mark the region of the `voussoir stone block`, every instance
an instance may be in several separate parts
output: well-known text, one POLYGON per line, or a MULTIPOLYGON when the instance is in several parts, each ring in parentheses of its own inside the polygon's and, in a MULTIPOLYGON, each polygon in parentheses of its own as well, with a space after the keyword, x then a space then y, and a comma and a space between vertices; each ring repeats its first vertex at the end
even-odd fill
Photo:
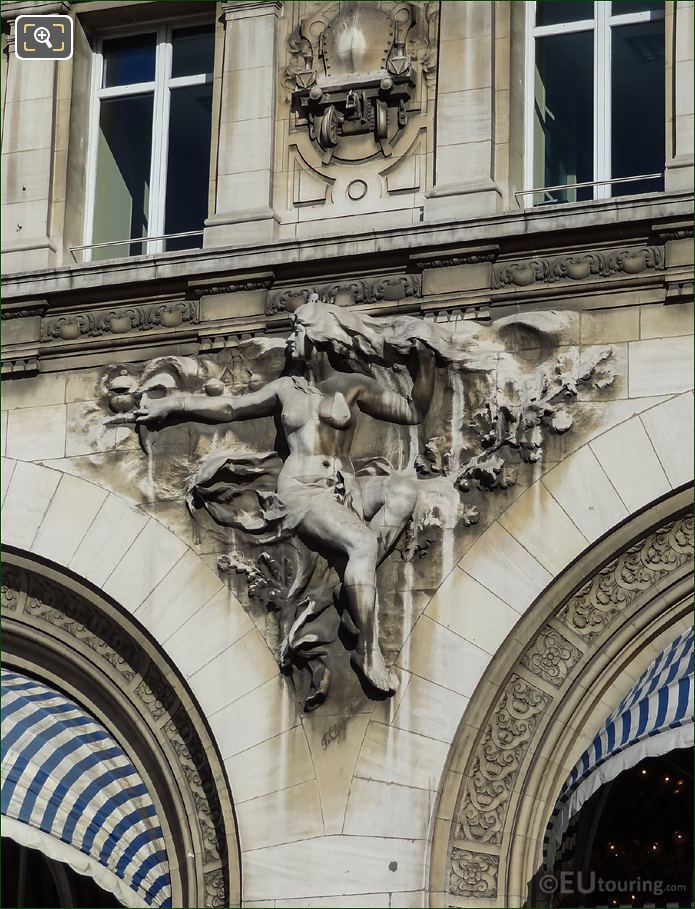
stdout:
POLYGON ((459 566, 476 580, 521 614, 552 579, 551 574, 503 527, 499 523, 495 523, 477 540, 460 561, 459 566))
POLYGON ((99 586, 103 584, 148 522, 148 518, 116 495, 109 493, 89 529, 89 533, 83 538, 69 563, 71 569, 99 586))
POLYGON ((614 428, 593 440, 590 444, 593 451, 606 474, 630 512, 634 511, 669 491, 671 487, 642 423, 638 417, 632 419, 614 428))
POLYGON ((104 586, 104 590, 131 612, 134 612, 183 555, 187 548, 186 544, 156 521, 151 518, 140 534, 111 573, 104 586))
POLYGON ((645 412, 641 418, 648 435, 669 481, 675 487, 693 480, 694 441, 693 436, 693 393, 687 392, 645 412))
POLYGON ((12 474, 9 487, 3 504, 2 537, 5 542, 21 548, 30 549, 62 476, 59 472, 26 462, 18 461, 12 474))
POLYGON ((108 494, 107 490, 86 481, 67 475, 63 475, 57 488, 32 547, 33 551, 62 565, 67 565, 82 540, 89 531, 94 520, 108 494))

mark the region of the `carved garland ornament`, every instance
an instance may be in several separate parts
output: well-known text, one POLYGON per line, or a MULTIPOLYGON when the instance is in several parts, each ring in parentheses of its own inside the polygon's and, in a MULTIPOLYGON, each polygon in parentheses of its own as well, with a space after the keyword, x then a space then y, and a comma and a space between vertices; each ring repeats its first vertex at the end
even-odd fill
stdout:
MULTIPOLYGON (((550 695, 513 672, 493 707, 468 764, 453 827, 455 839, 492 846, 502 845, 507 812, 519 771, 541 717, 552 700, 550 695)), ((648 590, 665 575, 693 559, 694 517, 689 514, 668 522, 609 563, 560 609, 555 617, 587 642, 609 628, 614 619, 642 592, 648 590)), ((559 690, 565 684, 583 652, 556 629, 546 623, 519 657, 518 665, 559 690)), ((495 897, 497 893, 496 873, 485 894, 475 892, 469 885, 481 856, 454 845, 451 850, 449 882, 451 893, 458 895, 495 897)), ((497 868, 498 858, 492 854, 489 858, 497 868)))
POLYGON ((2 611, 6 617, 13 616, 33 626, 47 625, 68 634, 119 673, 124 688, 130 689, 149 713, 175 756, 180 770, 189 788, 195 809, 195 817, 202 839, 206 907, 222 907, 228 904, 225 825, 213 772, 204 747, 173 687, 125 629, 74 592, 69 592, 31 572, 12 564, 3 566, 2 611), (167 715, 169 721, 161 723, 167 715))
POLYGON ((510 285, 521 287, 529 286, 535 283, 553 283, 566 280, 577 281, 595 277, 608 277, 618 274, 637 275, 649 270, 659 271, 664 268, 664 252, 662 247, 648 246, 599 251, 581 252, 546 258, 536 258, 512 262, 497 263, 493 268, 493 288, 498 289, 510 285))
POLYGON ((362 305, 421 297, 421 276, 416 273, 373 278, 358 278, 312 286, 298 286, 287 288, 278 288, 271 291, 268 296, 266 311, 267 315, 275 315, 281 312, 292 311, 308 301, 309 297, 313 295, 331 302, 335 301, 340 305, 362 305))
POLYGON ((68 341, 75 340, 84 335, 98 337, 108 334, 123 335, 133 330, 140 331, 147 331, 158 328, 162 329, 175 328, 185 323, 197 323, 199 319, 199 307, 197 301, 181 300, 174 302, 130 306, 122 309, 100 310, 91 312, 71 313, 44 319, 41 328, 41 341, 46 342, 59 340, 68 341))

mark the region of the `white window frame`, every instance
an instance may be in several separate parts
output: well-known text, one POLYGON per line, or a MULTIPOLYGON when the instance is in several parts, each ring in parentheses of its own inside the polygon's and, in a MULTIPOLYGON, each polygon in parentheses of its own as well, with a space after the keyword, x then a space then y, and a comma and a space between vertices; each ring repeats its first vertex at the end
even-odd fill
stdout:
POLYGON ((100 104, 102 99, 149 93, 153 93, 153 110, 147 235, 141 238, 115 238, 113 242, 127 240, 143 243, 144 254, 152 254, 164 251, 164 232, 171 90, 180 87, 211 83, 213 79, 213 72, 171 78, 173 52, 172 37, 174 31, 212 23, 209 16, 188 18, 171 24, 156 23, 111 30, 98 39, 92 63, 90 114, 84 233, 84 261, 91 261, 92 256, 90 246, 93 240, 100 111, 100 104), (155 34, 155 77, 154 81, 102 88, 104 64, 103 42, 115 38, 133 36, 155 34))
POLYGON ((536 26, 536 0, 526 0, 525 102, 524 133, 524 192, 521 196, 524 207, 530 208, 537 204, 534 200, 539 193, 531 194, 530 190, 542 188, 533 186, 534 160, 535 47, 537 38, 592 30, 594 34, 593 139, 593 199, 611 198, 611 85, 612 63, 612 27, 664 19, 664 11, 646 11, 612 15, 612 0, 594 0, 594 18, 545 26, 536 26))

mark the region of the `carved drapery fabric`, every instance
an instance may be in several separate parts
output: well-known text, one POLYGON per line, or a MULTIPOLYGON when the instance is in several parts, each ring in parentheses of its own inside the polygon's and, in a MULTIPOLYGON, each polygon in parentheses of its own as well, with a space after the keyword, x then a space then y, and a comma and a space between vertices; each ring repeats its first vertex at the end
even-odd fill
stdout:
POLYGON ((79 705, 54 690, 20 673, 2 670, 2 816, 47 834, 78 850, 112 874, 105 875, 97 882, 111 890, 114 876, 135 896, 127 904, 169 908, 172 904, 169 862, 155 806, 139 773, 114 738, 79 705))
POLYGON ((650 665, 607 719, 589 746, 580 757, 564 785, 552 815, 545 838, 546 864, 552 866, 559 845, 571 819, 601 786, 648 756, 665 753, 676 748, 691 746, 693 741, 693 628, 674 639, 650 665))

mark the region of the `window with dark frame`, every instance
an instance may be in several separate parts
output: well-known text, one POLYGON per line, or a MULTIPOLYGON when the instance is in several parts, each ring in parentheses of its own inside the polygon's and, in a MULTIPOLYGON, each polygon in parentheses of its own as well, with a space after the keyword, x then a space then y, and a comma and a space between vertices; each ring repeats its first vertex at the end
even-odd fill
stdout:
POLYGON ((565 1, 528 2, 527 95, 527 157, 525 198, 528 204, 581 201, 663 190, 663 177, 665 154, 665 113, 664 2, 633 2, 629 0, 565 1))

